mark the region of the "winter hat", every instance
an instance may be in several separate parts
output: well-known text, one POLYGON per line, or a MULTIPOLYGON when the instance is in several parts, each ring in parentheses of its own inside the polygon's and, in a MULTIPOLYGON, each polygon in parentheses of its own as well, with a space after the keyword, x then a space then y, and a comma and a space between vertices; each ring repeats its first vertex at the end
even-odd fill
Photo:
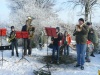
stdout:
POLYGON ((55 28, 59 31, 60 31, 60 28, 58 27, 55 28))
POLYGON ((11 29, 14 29, 14 26, 11 26, 11 29))
POLYGON ((81 18, 78 20, 84 22, 84 20, 85 19, 81 18))
POLYGON ((87 22, 88 27, 89 26, 92 25, 92 22, 87 22))

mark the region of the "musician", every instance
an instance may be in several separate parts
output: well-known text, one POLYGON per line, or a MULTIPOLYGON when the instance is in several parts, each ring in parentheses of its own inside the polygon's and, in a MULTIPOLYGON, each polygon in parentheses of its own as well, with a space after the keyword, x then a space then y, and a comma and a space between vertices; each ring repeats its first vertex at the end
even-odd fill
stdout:
POLYGON ((52 59, 51 63, 54 63, 55 59, 57 62, 58 65, 59 63, 59 54, 60 46, 62 38, 62 34, 60 32, 60 28, 58 27, 56 27, 56 32, 58 36, 59 37, 52 37, 51 39, 53 46, 52 59), (55 56, 55 52, 57 51, 57 56, 55 56))
POLYGON ((85 19, 81 18, 79 20, 79 25, 76 25, 76 26, 75 30, 73 34, 76 38, 76 42, 77 54, 77 63, 75 67, 81 67, 81 70, 84 70, 85 56, 85 54, 87 46, 87 41, 88 33, 89 29, 87 25, 85 25, 84 20, 85 19))
POLYGON ((10 37, 8 37, 12 40, 10 40, 12 48, 12 54, 10 55, 14 56, 14 47, 16 49, 16 53, 17 57, 19 57, 18 50, 18 44, 17 40, 15 36, 16 36, 15 31, 15 30, 14 26, 11 26, 11 30, 10 37))
POLYGON ((32 25, 30 25, 32 20, 31 19, 27 19, 29 20, 26 20, 26 24, 22 27, 22 31, 28 31, 29 35, 29 38, 22 39, 24 40, 24 56, 27 55, 31 56, 32 50, 32 41, 33 37, 34 33, 33 35, 35 29, 36 28, 32 27, 32 25), (27 54, 27 50, 28 48, 28 52, 27 54), (30 22, 30 20, 31 20, 31 21, 30 22))

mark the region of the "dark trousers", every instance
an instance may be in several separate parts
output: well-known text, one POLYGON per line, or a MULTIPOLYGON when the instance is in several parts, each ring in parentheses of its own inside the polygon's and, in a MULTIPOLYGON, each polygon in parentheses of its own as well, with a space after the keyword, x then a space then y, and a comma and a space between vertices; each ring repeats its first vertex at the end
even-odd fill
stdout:
POLYGON ((64 55, 69 55, 69 45, 65 45, 67 46, 64 46, 64 55))
POLYGON ((14 56, 14 49, 15 47, 17 57, 18 55, 18 45, 17 41, 13 41, 11 44, 12 48, 12 56, 14 56))
POLYGON ((52 57, 52 61, 56 61, 55 60, 59 61, 59 46, 53 46, 52 57), (57 51, 57 56, 55 56, 55 52, 57 51))
POLYGON ((23 40, 24 50, 24 55, 27 55, 27 48, 28 50, 28 55, 31 55, 32 51, 32 40, 30 39, 23 39, 24 41, 23 40))

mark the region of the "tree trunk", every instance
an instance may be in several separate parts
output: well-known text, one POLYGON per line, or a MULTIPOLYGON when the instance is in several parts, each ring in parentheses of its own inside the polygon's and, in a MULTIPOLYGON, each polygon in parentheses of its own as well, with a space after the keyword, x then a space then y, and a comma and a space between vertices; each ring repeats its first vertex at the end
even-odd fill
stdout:
POLYGON ((85 7, 85 21, 87 22, 88 21, 89 11, 89 2, 87 0, 85 7))

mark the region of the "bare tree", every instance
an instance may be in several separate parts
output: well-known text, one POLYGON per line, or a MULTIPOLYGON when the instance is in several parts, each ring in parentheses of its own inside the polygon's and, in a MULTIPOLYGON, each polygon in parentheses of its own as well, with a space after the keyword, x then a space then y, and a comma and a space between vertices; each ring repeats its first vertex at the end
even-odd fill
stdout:
MULTIPOLYGON (((70 2, 74 4, 75 4, 74 7, 74 8, 79 5, 81 5, 82 9, 83 11, 84 9, 84 14, 85 12, 84 16, 85 14, 85 21, 88 21, 89 17, 89 13, 90 15, 91 16, 92 12, 92 9, 96 6, 94 5, 99 5, 99 0, 68 0, 68 2, 70 2)), ((90 16, 90 19, 92 18, 90 16)))

